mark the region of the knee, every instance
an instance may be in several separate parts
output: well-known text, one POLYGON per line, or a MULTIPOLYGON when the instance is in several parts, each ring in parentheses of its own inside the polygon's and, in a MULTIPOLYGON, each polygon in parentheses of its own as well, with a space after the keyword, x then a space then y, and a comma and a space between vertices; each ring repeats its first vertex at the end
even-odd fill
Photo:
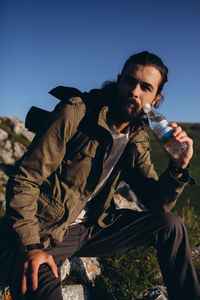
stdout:
POLYGON ((181 244, 182 243, 186 243, 188 244, 187 232, 183 223, 181 217, 176 214, 168 212, 162 214, 161 219, 162 225, 159 231, 157 236, 156 243, 157 250, 163 249, 163 248, 167 251, 175 247, 174 249, 178 249, 178 248, 181 244))
POLYGON ((168 212, 167 213, 163 213, 162 218, 163 225, 168 231, 172 232, 172 231, 180 234, 184 234, 182 233, 186 230, 185 229, 184 225, 180 216, 174 213, 168 212))

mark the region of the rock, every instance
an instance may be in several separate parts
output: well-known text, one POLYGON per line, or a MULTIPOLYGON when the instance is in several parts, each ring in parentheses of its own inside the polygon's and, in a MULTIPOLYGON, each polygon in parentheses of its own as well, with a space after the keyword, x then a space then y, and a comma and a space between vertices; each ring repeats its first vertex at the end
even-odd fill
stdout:
POLYGON ((62 292, 63 300, 88 300, 90 299, 89 294, 89 292, 85 285, 70 285, 68 286, 62 286, 62 292))
POLYGON ((62 280, 67 276, 65 275, 70 275, 70 273, 74 272, 74 271, 78 273, 80 278, 86 283, 90 282, 92 284, 97 276, 101 274, 100 266, 98 261, 97 258, 93 257, 86 257, 88 258, 80 257, 72 257, 70 258, 65 260, 65 261, 62 266, 61 273, 61 280, 62 280))
POLYGON ((14 152, 14 156, 18 158, 20 158, 24 153, 26 149, 27 148, 23 145, 17 142, 14 142, 13 148, 14 152))
POLYGON ((8 138, 8 133, 2 129, 0 127, 0 142, 3 141, 8 138))
POLYGON ((21 135, 30 141, 32 141, 35 135, 34 133, 29 131, 24 127, 23 131, 22 131, 21 135))
POLYGON ((14 159, 12 150, 10 148, 10 151, 5 149, 1 149, 0 156, 1 161, 5 163, 6 164, 13 164, 15 163, 15 159, 14 159))
POLYGON ((9 287, 2 288, 0 285, 0 300, 11 300, 10 291, 9 292, 9 287))
POLYGON ((32 141, 32 140, 35 135, 35 134, 29 131, 25 128, 25 126, 24 122, 23 122, 17 118, 13 117, 4 117, 3 119, 11 128, 15 133, 24 137, 30 141, 32 141))
POLYGON ((10 140, 6 140, 4 144, 4 149, 6 149, 8 151, 12 151, 12 144, 10 140))
POLYGON ((146 290, 138 295, 137 299, 140 300, 168 300, 168 294, 166 288, 163 286, 156 286, 148 290, 146 290))
POLYGON ((0 164, 0 178, 1 186, 5 186, 8 179, 8 177, 6 173, 1 169, 1 165, 3 164, 0 164))
POLYGON ((66 275, 69 275, 70 273, 71 268, 69 259, 66 259, 62 265, 60 272, 61 281, 63 281, 65 279, 66 275))
POLYGON ((100 275, 101 271, 99 262, 97 258, 93 257, 88 258, 90 257, 85 258, 81 257, 81 259, 83 263, 84 267, 84 271, 86 272, 87 278, 86 283, 88 279, 89 282, 90 280, 90 283, 93 283, 97 276, 100 275))
POLYGON ((0 202, 5 201, 5 194, 4 193, 0 193, 0 202))
POLYGON ((117 209, 121 209, 123 208, 130 209, 134 210, 139 211, 143 210, 144 212, 146 210, 144 206, 139 200, 128 184, 127 184, 123 181, 121 181, 117 189, 116 193, 113 198, 114 200, 115 206, 116 204, 117 209))
POLYGON ((72 257, 70 258, 65 260, 65 261, 62 266, 61 271, 60 278, 61 276, 61 281, 63 281, 67 275, 76 274, 78 278, 81 278, 81 282, 85 283, 89 283, 93 286, 95 279, 101 272, 100 266, 97 258, 93 257, 86 257, 88 258, 80 257, 72 257))
POLYGON ((199 263, 200 259, 200 244, 197 244, 192 252, 192 256, 193 260, 198 261, 199 263))

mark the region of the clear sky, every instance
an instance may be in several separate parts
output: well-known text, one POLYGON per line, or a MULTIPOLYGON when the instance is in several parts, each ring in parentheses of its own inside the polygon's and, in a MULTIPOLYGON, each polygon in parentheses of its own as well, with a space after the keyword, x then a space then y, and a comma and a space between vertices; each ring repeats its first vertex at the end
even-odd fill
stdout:
POLYGON ((75 0, 71 1, 65 0, 0 0, 0 116, 15 116, 24 121, 26 113, 32 105, 38 106, 51 111, 58 101, 48 94, 49 90, 59 85, 72 86, 84 91, 100 87, 105 80, 115 80, 125 61, 131 54, 147 50, 160 56, 169 69, 169 81, 164 88, 165 102, 159 110, 171 121, 200 122, 200 0, 194 0, 98 0, 75 0))

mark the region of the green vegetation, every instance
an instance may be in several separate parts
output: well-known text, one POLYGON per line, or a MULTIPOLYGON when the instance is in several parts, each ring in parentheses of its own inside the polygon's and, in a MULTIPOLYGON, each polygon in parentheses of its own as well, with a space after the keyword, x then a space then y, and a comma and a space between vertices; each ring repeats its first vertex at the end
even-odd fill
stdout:
POLYGON ((100 258, 100 262, 102 266, 102 275, 97 278, 96 284, 100 290, 97 294, 99 295, 102 289, 106 296, 105 289, 107 292, 107 297, 104 296, 105 299, 114 299, 118 300, 131 299, 136 299, 133 297, 137 297, 138 293, 143 291, 144 289, 158 284, 162 284, 162 280, 160 276, 159 269, 154 248, 148 248, 142 247, 120 254, 114 255, 113 257, 105 258, 100 258))

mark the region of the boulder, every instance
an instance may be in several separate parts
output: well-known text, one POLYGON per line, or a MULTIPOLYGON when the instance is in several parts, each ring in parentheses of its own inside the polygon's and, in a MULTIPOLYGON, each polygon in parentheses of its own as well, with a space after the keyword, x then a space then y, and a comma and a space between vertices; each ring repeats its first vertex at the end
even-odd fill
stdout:
POLYGON ((70 275, 70 273, 77 273, 79 278, 81 278, 84 283, 89 283, 93 284, 93 283, 95 279, 101 272, 99 263, 96 257, 86 257, 88 258, 80 257, 72 257, 70 258, 65 260, 65 261, 62 266, 61 271, 61 282, 67 276, 65 275, 70 275))
POLYGON ((90 298, 89 292, 86 286, 79 284, 81 285, 76 285, 62 286, 62 292, 63 300, 89 300, 90 298))
POLYGON ((2 149, 1 148, 0 155, 0 161, 6 164, 14 164, 15 162, 15 158, 13 156, 12 148, 8 149, 10 150, 2 149))
POLYGON ((1 142, 7 139, 8 137, 8 133, 2 129, 0 127, 0 142, 1 142))
POLYGON ((29 131, 25 128, 25 126, 24 122, 23 122, 17 118, 9 116, 10 117, 4 117, 3 119, 11 128, 15 133, 24 137, 30 141, 32 141, 32 140, 35 135, 35 134, 29 131))
POLYGON ((15 157, 20 158, 24 153, 26 149, 26 147, 20 143, 18 142, 14 142, 13 149, 14 155, 15 157))
POLYGON ((119 184, 119 185, 113 198, 114 200, 115 205, 117 209, 129 209, 137 211, 145 211, 146 209, 142 203, 139 200, 133 191, 128 184, 123 181, 122 180, 119 184))
POLYGON ((147 290, 146 290, 138 295, 137 299, 140 300, 168 300, 168 294, 166 288, 163 286, 156 286, 147 290))

